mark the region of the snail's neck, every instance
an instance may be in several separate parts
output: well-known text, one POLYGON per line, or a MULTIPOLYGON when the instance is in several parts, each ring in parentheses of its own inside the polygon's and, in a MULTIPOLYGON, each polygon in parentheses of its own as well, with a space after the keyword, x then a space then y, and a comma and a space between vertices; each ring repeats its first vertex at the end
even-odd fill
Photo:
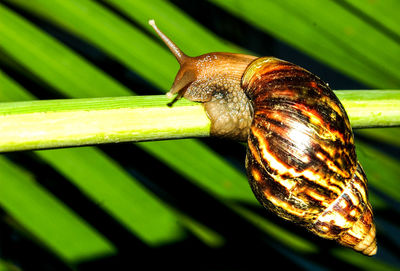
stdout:
POLYGON ((220 74, 219 76, 209 77, 203 80, 198 80, 191 85, 187 90, 184 97, 194 101, 202 101, 208 115, 211 120, 211 135, 221 137, 229 138, 241 141, 246 141, 253 116, 253 106, 241 87, 240 78, 231 74, 220 74), (202 92, 197 91, 198 87, 202 89, 202 92))
POLYGON ((211 121, 211 135, 229 138, 242 141, 246 140, 252 120, 252 106, 241 86, 242 77, 247 66, 257 57, 245 55, 226 53, 210 53, 198 57, 190 58, 183 64, 176 78, 174 85, 181 89, 180 92, 187 99, 204 103, 205 108, 211 121), (189 83, 180 84, 180 81, 186 80, 189 75, 193 75, 189 83))

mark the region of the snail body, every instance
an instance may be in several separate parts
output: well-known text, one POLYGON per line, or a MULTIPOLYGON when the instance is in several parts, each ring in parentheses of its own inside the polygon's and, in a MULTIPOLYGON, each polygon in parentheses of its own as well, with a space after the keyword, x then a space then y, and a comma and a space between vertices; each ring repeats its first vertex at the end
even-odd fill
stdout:
POLYGON ((210 53, 195 57, 188 57, 151 22, 152 26, 174 54, 181 66, 168 96, 178 95, 174 99, 184 98, 202 103, 211 121, 211 135, 247 142, 246 169, 252 191, 262 205, 279 216, 298 224, 321 237, 334 240, 343 245, 370 256, 376 254, 377 248, 372 210, 367 193, 367 178, 356 156, 353 134, 347 115, 342 105, 328 85, 308 71, 294 64, 272 57, 259 57, 229 53, 210 53))

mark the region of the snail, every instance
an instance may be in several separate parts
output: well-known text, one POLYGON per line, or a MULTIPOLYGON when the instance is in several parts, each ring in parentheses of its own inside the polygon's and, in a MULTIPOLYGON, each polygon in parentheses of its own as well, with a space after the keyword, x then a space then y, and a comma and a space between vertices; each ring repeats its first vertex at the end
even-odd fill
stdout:
POLYGON ((326 83, 307 70, 289 62, 272 57, 258 57, 240 54, 216 52, 193 57, 186 56, 151 20, 151 25, 179 62, 180 68, 168 96, 176 95, 172 103, 181 97, 202 103, 211 121, 211 135, 247 142, 247 148, 245 165, 251 189, 260 203, 278 216, 304 227, 309 231, 323 238, 334 240, 341 244, 369 256, 376 254, 377 250, 375 225, 373 219, 372 208, 368 200, 367 189, 367 178, 356 156, 353 134, 348 117, 341 103, 326 83))

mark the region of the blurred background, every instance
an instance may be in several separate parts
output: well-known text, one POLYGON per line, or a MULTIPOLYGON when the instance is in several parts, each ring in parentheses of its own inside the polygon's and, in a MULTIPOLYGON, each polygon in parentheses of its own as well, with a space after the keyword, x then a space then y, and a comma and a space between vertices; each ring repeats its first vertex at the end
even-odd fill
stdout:
MULTIPOLYGON (((355 130, 358 156, 369 178, 369 194, 374 210, 378 234, 378 254, 373 257, 367 257, 317 237, 269 213, 257 203, 248 185, 244 166, 245 146, 236 142, 211 138, 116 144, 88 147, 9 153, 0 155, 0 270, 113 270, 163 268, 217 270, 247 270, 273 268, 294 268, 304 270, 400 270, 400 128, 355 130)), ((233 0, 192 1, 78 0, 0 0, 0 101, 162 94, 168 90, 178 69, 177 63, 146 23, 150 18, 188 54, 192 56, 214 51, 239 52, 262 56, 273 56, 293 62, 318 75, 334 89, 400 89, 400 20, 398 14, 400 2, 396 0, 353 0, 317 1, 285 0, 281 1, 233 0)))

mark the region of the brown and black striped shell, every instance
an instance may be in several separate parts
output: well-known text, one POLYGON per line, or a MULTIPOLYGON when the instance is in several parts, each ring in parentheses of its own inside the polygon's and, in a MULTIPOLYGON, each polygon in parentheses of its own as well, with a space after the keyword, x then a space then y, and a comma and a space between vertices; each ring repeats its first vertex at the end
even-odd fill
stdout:
POLYGON ((186 55, 150 21, 152 26, 174 55, 181 66, 168 96, 177 95, 174 100, 184 97, 192 101, 202 102, 211 121, 211 135, 229 138, 248 142, 246 166, 251 187, 257 199, 267 208, 283 218, 304 226, 310 231, 324 238, 336 240, 341 244, 352 248, 367 255, 374 255, 377 250, 372 210, 367 197, 367 180, 364 172, 356 157, 353 135, 349 121, 343 106, 329 87, 315 75, 296 65, 271 57, 259 58, 247 55, 227 53, 209 53, 194 58, 186 55))
POLYGON ((312 232, 324 238, 336 240, 340 243, 368 255, 376 254, 375 226, 373 222, 372 209, 367 197, 367 180, 364 172, 356 157, 352 130, 346 113, 340 102, 328 86, 313 74, 298 66, 275 58, 265 57, 253 61, 247 68, 242 79, 242 86, 253 105, 254 115, 249 134, 246 161, 246 167, 251 187, 258 200, 267 208, 283 218, 302 225, 312 232))

